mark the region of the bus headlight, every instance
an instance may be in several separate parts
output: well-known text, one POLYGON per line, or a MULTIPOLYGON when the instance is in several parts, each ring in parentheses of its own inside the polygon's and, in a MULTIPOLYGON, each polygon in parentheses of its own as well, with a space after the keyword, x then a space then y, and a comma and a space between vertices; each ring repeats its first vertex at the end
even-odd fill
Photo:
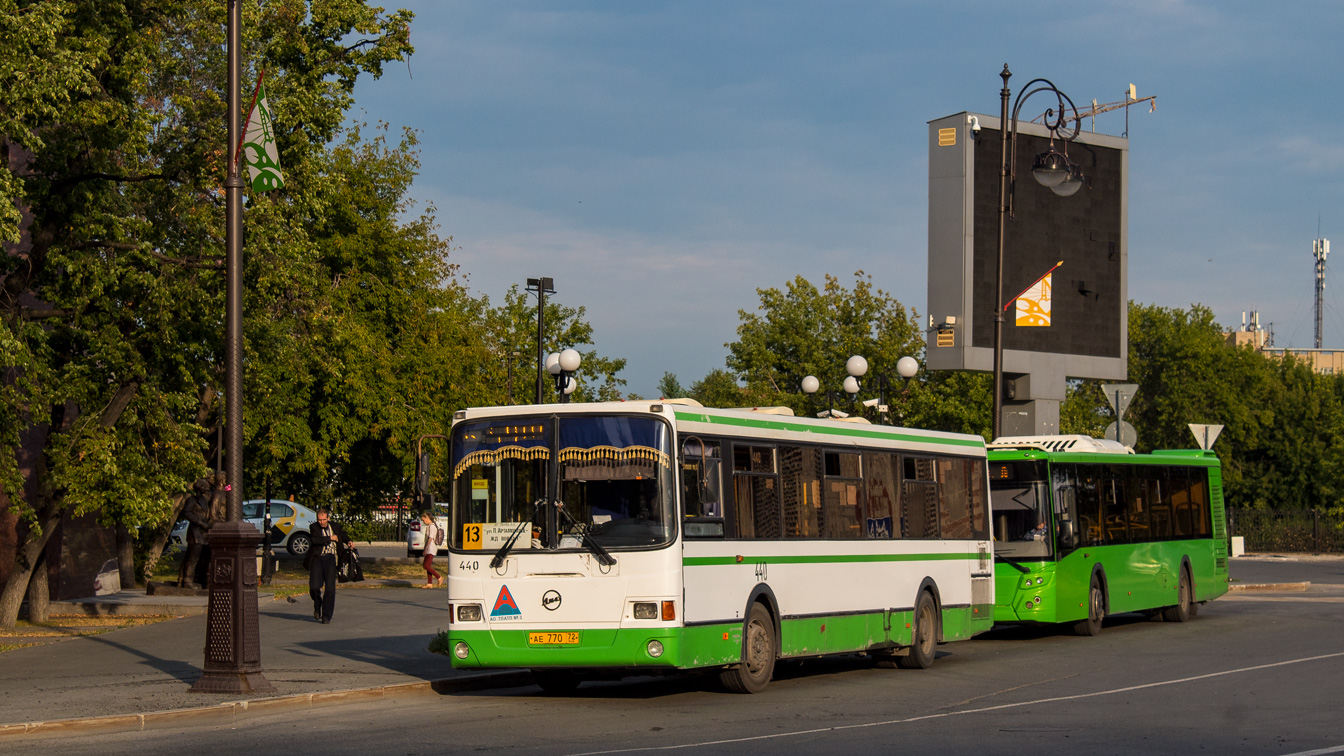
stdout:
POLYGON ((654 602, 637 602, 634 604, 633 615, 635 619, 646 620, 656 619, 658 616, 658 605, 654 602))
POLYGON ((464 660, 469 656, 469 647, 465 642, 460 641, 455 644, 454 653, 457 658, 464 660))
POLYGON ((477 622, 481 620, 482 614, 482 607, 478 604, 464 604, 457 607, 457 620, 460 622, 477 622))
POLYGON ((651 657, 656 658, 661 657, 664 652, 663 644, 657 640, 650 640, 647 645, 647 652, 651 657))

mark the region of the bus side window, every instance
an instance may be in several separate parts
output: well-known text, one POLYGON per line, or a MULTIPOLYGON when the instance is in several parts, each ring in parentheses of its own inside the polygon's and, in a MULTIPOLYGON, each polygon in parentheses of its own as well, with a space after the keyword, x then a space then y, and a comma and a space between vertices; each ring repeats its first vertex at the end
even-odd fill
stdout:
POLYGON ((867 538, 889 539, 902 537, 899 520, 897 514, 899 506, 895 454, 883 452, 864 452, 862 459, 863 472, 866 484, 866 519, 865 526, 867 538))
POLYGON ((1078 516, 1079 544, 1083 546, 1098 545, 1105 543, 1104 522, 1101 511, 1102 503, 1098 477, 1095 466, 1076 465, 1075 470, 1076 477, 1074 493, 1078 516))
POLYGON ((902 529, 907 538, 939 538, 938 501, 938 485, 935 475, 934 459, 905 456, 902 460, 902 529))
POLYGON ((1166 540, 1172 538, 1172 517, 1167 472, 1163 467, 1155 466, 1150 469, 1148 481, 1148 500, 1150 507, 1150 514, 1151 536, 1152 540, 1166 540))
POLYGON ((780 446, 778 450, 781 475, 781 495, 784 525, 784 538, 813 539, 820 537, 821 507, 821 473, 820 450, 814 447, 780 446))
POLYGON ((733 481, 734 503, 732 513, 732 530, 728 536, 745 539, 772 539, 781 537, 782 525, 778 479, 775 461, 775 449, 769 446, 734 443, 732 447, 733 461, 733 481))
POLYGON ((721 444, 719 440, 689 436, 683 439, 681 473, 682 496, 684 508, 683 530, 687 538, 722 538, 724 534, 721 471, 721 444))
POLYGON ((863 487, 860 454, 851 452, 825 451, 823 457, 825 480, 822 504, 822 523, 823 537, 830 539, 859 539, 865 537, 862 495, 863 487))
POLYGON ((1070 465, 1054 465, 1053 472, 1054 502, 1058 536, 1058 549, 1061 553, 1073 550, 1079 546, 1079 528, 1078 509, 1075 495, 1074 468, 1070 465))

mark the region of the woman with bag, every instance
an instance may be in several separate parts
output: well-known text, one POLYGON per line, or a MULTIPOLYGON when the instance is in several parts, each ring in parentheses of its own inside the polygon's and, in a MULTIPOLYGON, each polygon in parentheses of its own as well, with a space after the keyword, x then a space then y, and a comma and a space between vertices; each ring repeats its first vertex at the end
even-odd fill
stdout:
POLYGON ((433 588, 437 585, 441 586, 445 584, 446 578, 433 567, 433 561, 438 545, 442 542, 443 536, 441 531, 434 522, 432 516, 428 511, 423 511, 420 517, 422 525, 421 529, 424 534, 423 566, 427 574, 427 583, 420 588, 433 588))

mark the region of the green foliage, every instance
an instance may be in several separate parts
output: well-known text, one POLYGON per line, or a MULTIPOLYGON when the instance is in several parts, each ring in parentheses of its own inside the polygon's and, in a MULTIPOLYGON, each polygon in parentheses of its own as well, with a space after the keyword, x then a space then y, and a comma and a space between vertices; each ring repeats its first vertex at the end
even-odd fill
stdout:
POLYGON ((887 422, 957 432, 988 434, 989 376, 956 372, 921 374, 907 382, 898 377, 895 363, 904 355, 923 361, 925 344, 916 313, 873 285, 871 278, 861 271, 855 273, 852 290, 828 274, 821 289, 799 276, 788 283, 783 291, 774 288, 757 290, 761 301, 759 312, 740 311, 739 340, 729 344, 728 371, 716 370, 691 386, 690 395, 705 405, 722 407, 784 405, 801 414, 812 415, 831 406, 825 392, 835 391, 834 410, 863 412, 873 422, 883 421, 875 409, 864 409, 843 391, 847 360, 855 354, 867 358, 869 371, 860 381, 858 399, 885 398, 890 408, 887 422), (816 396, 803 395, 800 384, 807 374, 817 377, 821 388, 816 396))
POLYGON ((901 356, 919 354, 923 348, 913 309, 909 311, 885 292, 873 286, 871 278, 861 271, 855 273, 853 290, 847 289, 834 277, 827 275, 822 290, 800 276, 787 283, 785 289, 757 289, 761 302, 759 312, 739 311, 738 341, 729 344, 728 367, 745 385, 742 397, 747 405, 782 405, 792 407, 798 414, 811 413, 815 402, 801 393, 801 381, 806 375, 818 377, 822 390, 841 391, 846 361, 852 355, 863 355, 869 362, 869 374, 864 380, 872 384, 866 395, 872 395, 879 376, 895 377, 895 363, 901 356))
POLYGON ((743 389, 732 374, 722 369, 714 369, 701 380, 692 384, 689 396, 705 406, 716 407, 739 407, 748 405, 743 389))
MULTIPOLYGON (((537 307, 534 299, 515 285, 507 291, 503 305, 486 310, 484 326, 488 356, 477 367, 485 381, 477 393, 477 406, 502 405, 508 403, 507 369, 511 359, 514 370, 513 399, 518 405, 536 401, 537 307)), ((582 362, 577 377, 578 385, 570 401, 614 401, 622 398, 621 388, 627 383, 616 375, 625 368, 625 359, 604 357, 594 348, 583 349, 594 345, 593 326, 585 320, 586 308, 565 306, 552 296, 548 296, 544 316, 545 350, 547 354, 573 348, 580 352, 582 362)), ((557 402, 553 377, 544 375, 541 403, 557 402)))
MULTIPOLYGON (((1129 380, 1140 386, 1125 418, 1136 427, 1139 451, 1195 446, 1188 424, 1220 424, 1225 427, 1213 448, 1222 462, 1225 496, 1230 506, 1290 509, 1339 508, 1344 492, 1344 377, 1320 374, 1290 356, 1279 360, 1246 347, 1231 346, 1209 310, 1197 304, 1186 310, 1131 303, 1129 309, 1129 380)), ((1061 411, 1062 432, 1098 435, 1114 417, 1095 380, 1073 385, 1061 411)))
POLYGON ((676 375, 670 372, 665 372, 662 378, 657 385, 657 390, 659 398, 678 398, 687 396, 687 393, 678 380, 676 375))

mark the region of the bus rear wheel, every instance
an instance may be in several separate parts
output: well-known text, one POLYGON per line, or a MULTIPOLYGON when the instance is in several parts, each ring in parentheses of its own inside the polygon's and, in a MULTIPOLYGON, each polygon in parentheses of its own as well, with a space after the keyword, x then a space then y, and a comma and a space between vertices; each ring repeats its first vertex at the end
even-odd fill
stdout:
POLYGON ((1188 571, 1182 568, 1178 589, 1177 604, 1163 609, 1163 619, 1168 622, 1185 622, 1193 617, 1191 595, 1191 584, 1188 571))
POLYGON ((938 630, 938 624, 936 608, 933 599, 927 591, 922 591, 917 601, 914 616, 915 621, 912 636, 912 643, 907 656, 896 657, 897 666, 906 669, 928 669, 935 659, 938 630))
POLYGON ((763 690, 772 678, 776 655, 776 644, 774 636, 774 626, 769 613, 761 603, 754 603, 745 626, 743 657, 741 663, 735 668, 723 670, 720 674, 720 681, 729 691, 740 693, 757 693, 763 690))
POLYGON ((1087 602, 1088 614, 1087 618, 1076 622, 1073 627, 1074 633, 1079 636, 1096 636, 1100 634, 1105 611, 1105 604, 1104 595, 1099 578, 1094 575, 1091 580, 1087 602))

